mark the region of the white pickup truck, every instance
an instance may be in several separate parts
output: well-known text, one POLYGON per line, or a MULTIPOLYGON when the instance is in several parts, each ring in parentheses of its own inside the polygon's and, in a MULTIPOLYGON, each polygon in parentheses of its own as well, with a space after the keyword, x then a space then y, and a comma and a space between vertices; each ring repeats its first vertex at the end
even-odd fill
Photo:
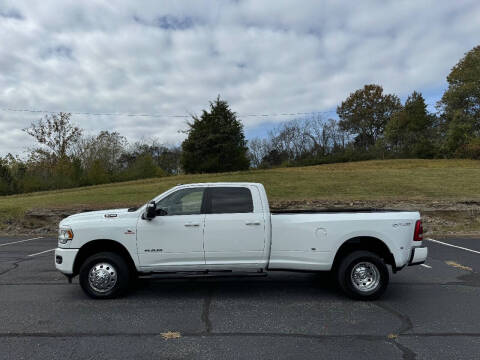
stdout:
POLYGON ((378 298, 386 289, 389 279, 388 264, 394 273, 406 266, 424 263, 427 256, 427 248, 422 246, 423 231, 419 212, 365 209, 276 212, 270 211, 265 189, 261 183, 201 183, 175 186, 138 209, 122 209, 88 212, 69 216, 60 222, 58 247, 55 252, 55 267, 70 279, 79 274, 80 286, 92 298, 112 298, 123 294, 137 276, 148 276, 160 273, 203 274, 247 273, 256 274, 278 270, 289 271, 333 271, 341 289, 350 297, 368 300, 378 298))

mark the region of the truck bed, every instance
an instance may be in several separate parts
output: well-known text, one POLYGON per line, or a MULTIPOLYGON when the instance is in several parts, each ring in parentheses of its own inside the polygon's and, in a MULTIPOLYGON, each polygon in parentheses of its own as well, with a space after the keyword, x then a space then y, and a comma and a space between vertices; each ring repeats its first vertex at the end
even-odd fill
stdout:
POLYGON ((324 208, 322 209, 285 209, 271 210, 271 215, 284 214, 282 215, 289 214, 302 214, 323 213, 373 213, 396 212, 408 212, 408 210, 395 209, 373 208, 324 208))
POLYGON ((395 255, 396 265, 400 267, 407 263, 410 257, 415 221, 421 218, 418 212, 384 209, 375 209, 371 208, 363 209, 344 209, 329 208, 331 209, 299 210, 289 210, 273 211, 271 218, 271 251, 269 265, 269 269, 291 269, 304 270, 308 269, 321 270, 330 270, 337 250, 347 240, 358 237, 364 237, 381 239, 395 255))

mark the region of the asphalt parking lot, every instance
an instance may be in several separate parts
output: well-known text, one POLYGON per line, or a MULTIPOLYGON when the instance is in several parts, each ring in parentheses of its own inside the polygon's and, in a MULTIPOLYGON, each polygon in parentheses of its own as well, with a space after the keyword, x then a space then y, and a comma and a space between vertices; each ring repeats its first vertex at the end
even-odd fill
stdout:
POLYGON ((409 359, 480 359, 480 239, 436 239, 444 243, 425 241, 431 250, 426 266, 410 267, 391 277, 390 287, 379 302, 357 302, 345 298, 325 276, 297 273, 276 273, 267 277, 243 278, 216 278, 160 279, 141 280, 134 292, 122 299, 99 301, 91 300, 82 293, 76 278, 71 286, 54 268, 53 255, 56 238, 0 238, 0 359, 106 359, 198 359, 257 359, 323 359, 327 358, 350 359, 370 358, 409 359))

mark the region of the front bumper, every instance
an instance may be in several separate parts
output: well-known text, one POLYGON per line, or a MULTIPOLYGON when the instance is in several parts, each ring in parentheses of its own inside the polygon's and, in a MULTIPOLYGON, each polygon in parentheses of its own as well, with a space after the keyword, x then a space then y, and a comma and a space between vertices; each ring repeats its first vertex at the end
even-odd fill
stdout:
POLYGON ((80 249, 75 249, 55 248, 55 263, 56 269, 63 273, 67 275, 73 275, 73 269, 75 258, 79 250, 80 249))
POLYGON ((408 266, 423 264, 425 262, 428 254, 428 248, 426 247, 416 247, 412 249, 412 251, 411 255, 408 266))

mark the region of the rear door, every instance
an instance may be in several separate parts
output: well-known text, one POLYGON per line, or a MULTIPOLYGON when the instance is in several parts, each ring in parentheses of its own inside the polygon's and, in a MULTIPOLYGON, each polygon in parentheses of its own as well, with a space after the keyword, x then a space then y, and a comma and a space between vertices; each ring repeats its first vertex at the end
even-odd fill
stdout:
POLYGON ((247 186, 222 186, 206 188, 206 211, 204 237, 204 245, 206 265, 240 265, 246 267, 265 263, 265 221, 262 208, 253 199, 252 190, 258 193, 258 189, 247 186))

